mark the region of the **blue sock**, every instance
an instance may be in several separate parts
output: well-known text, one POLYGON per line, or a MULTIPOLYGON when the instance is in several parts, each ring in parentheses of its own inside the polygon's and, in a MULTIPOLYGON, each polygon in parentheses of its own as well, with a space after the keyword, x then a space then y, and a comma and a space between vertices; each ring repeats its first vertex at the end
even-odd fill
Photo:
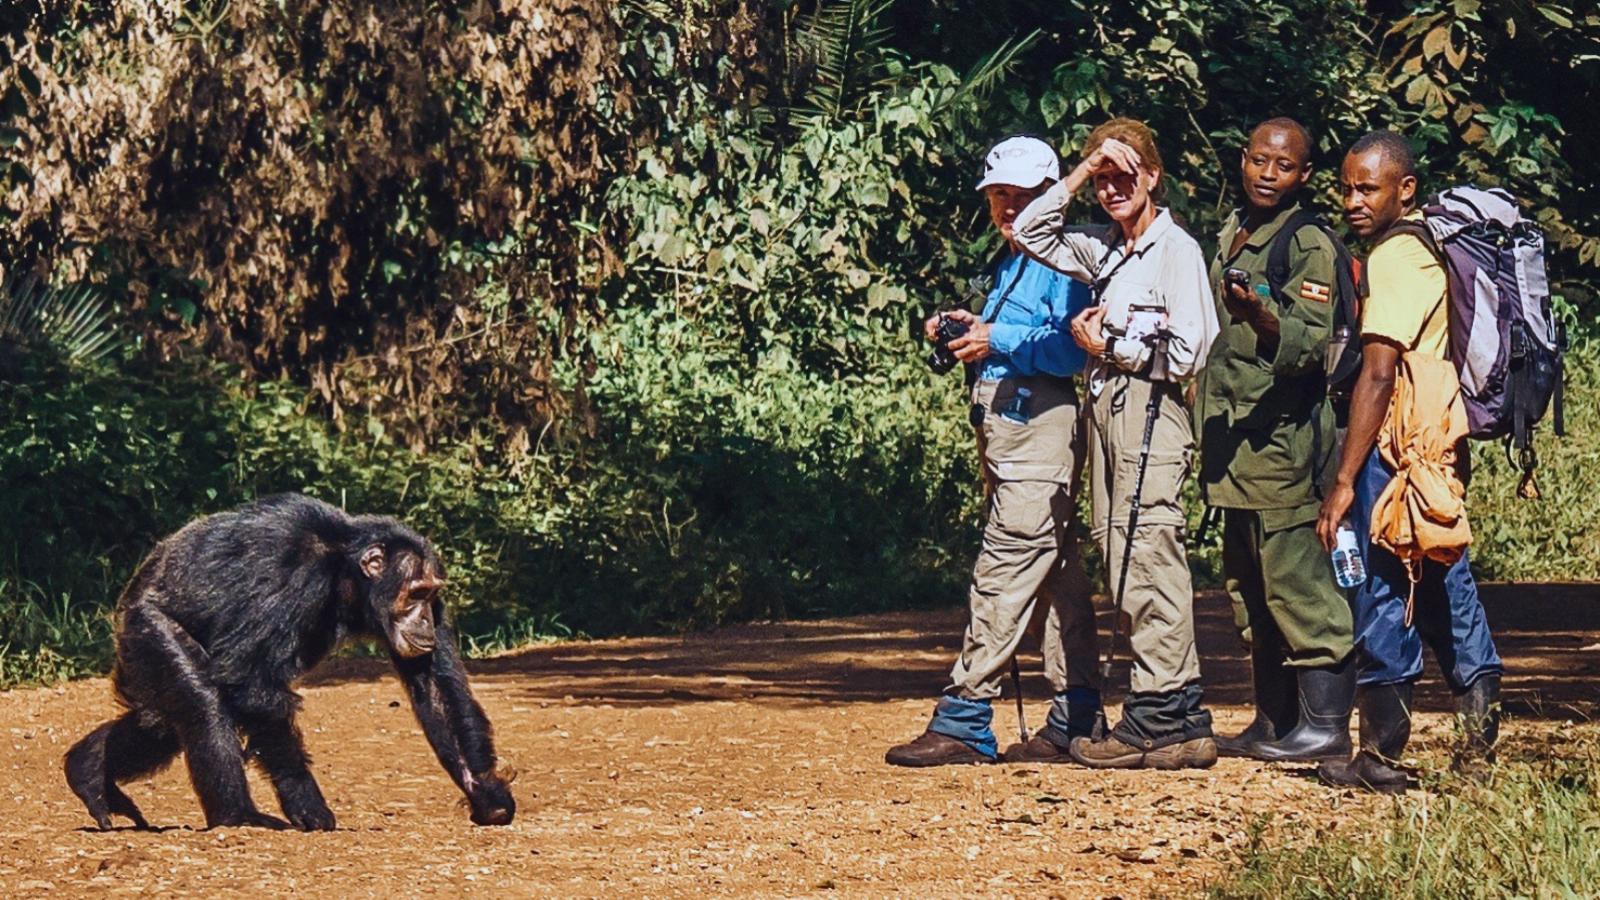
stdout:
POLYGON ((972 700, 946 695, 939 700, 927 730, 959 740, 991 759, 998 757, 998 745, 991 728, 993 712, 989 701, 972 700))
POLYGON ((1045 728, 1040 731, 1046 738, 1063 747, 1074 737, 1090 737, 1103 707, 1099 690, 1090 687, 1076 686, 1056 694, 1048 715, 1045 728))

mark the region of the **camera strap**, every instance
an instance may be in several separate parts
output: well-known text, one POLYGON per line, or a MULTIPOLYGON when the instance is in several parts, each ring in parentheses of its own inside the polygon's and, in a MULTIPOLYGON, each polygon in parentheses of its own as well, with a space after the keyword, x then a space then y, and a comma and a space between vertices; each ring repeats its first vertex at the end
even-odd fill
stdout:
POLYGON ((992 312, 982 320, 986 325, 994 323, 1009 300, 1012 292, 1020 280, 1022 274, 1031 260, 1025 255, 1020 255, 1020 261, 1014 274, 1007 285, 1003 290, 992 312))
MULTIPOLYGON (((1091 306, 1096 306, 1102 304, 1104 294, 1107 289, 1112 278, 1135 254, 1131 250, 1127 250, 1119 261, 1107 271, 1097 277, 1090 285, 1091 301, 1091 306)), ((1109 242, 1109 247, 1099 263, 1098 270, 1104 270, 1106 263, 1120 245, 1120 228, 1115 231, 1119 239, 1115 242, 1109 242)))
MULTIPOLYGON (((982 319, 982 323, 992 325, 998 318, 1011 296, 1030 260, 1026 255, 1019 254, 1020 259, 1015 272, 1000 295, 992 311, 982 319)), ((963 364, 964 383, 969 389, 977 379, 979 365, 972 363, 963 364)), ((982 418, 975 418, 973 423, 976 428, 982 418)))

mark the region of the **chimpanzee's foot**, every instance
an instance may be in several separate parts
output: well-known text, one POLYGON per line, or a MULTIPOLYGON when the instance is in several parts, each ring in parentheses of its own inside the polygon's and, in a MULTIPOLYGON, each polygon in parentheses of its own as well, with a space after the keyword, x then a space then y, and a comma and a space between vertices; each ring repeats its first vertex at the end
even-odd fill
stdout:
POLYGON ((319 800, 315 803, 308 803, 298 808, 285 808, 284 813, 290 823, 296 828, 302 831, 331 831, 336 829, 335 816, 327 806, 319 800))
POLYGON ((221 817, 217 820, 212 820, 208 818, 207 829, 234 827, 255 827, 273 830, 287 830, 292 827, 288 822, 273 816, 253 810, 248 810, 221 817))
MULTIPOLYGON (((133 801, 113 783, 106 786, 106 798, 110 811, 130 819, 138 829, 150 829, 149 824, 133 801)), ((102 825, 102 831, 107 827, 102 825)))
POLYGON ((66 754, 63 763, 65 777, 72 791, 83 803, 99 829, 103 831, 111 829, 110 809, 105 794, 106 780, 104 758, 104 740, 109 724, 96 729, 73 746, 66 754))

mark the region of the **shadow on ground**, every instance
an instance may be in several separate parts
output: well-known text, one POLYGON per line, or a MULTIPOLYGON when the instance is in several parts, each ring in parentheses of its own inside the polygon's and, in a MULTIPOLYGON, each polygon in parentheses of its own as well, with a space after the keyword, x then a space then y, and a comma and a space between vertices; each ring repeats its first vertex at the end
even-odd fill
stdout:
MULTIPOLYGON (((820 704, 936 697, 959 646, 964 609, 888 613, 843 619, 749 624, 685 636, 551 644, 472 663, 474 678, 502 683, 520 700, 637 706, 749 700, 820 704)), ((1600 717, 1600 584, 1493 584, 1483 586, 1484 601, 1498 646, 1508 668, 1504 692, 1508 710, 1518 716, 1559 719, 1600 717)), ((1224 706, 1249 704, 1249 656, 1234 633, 1230 608, 1220 592, 1204 592, 1197 598, 1198 634, 1208 702, 1224 706)), ((327 684, 384 677, 385 665, 374 660, 340 659, 319 671, 308 683, 327 684)), ((1419 698, 1422 710, 1449 710, 1450 695, 1429 658, 1419 698)), ((1050 694, 1033 650, 1024 650, 1024 693, 1039 700, 1050 694)), ((1109 612, 1101 612, 1101 637, 1109 630, 1109 612)), ((1115 677, 1126 687, 1125 663, 1115 677)))

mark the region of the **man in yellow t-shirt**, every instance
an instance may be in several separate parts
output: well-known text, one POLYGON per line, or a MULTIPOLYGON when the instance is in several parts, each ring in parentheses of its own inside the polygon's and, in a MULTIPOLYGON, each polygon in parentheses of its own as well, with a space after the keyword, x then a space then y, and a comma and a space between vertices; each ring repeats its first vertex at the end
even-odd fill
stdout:
MULTIPOLYGON (((1439 359, 1448 359, 1448 338, 1447 279, 1439 259, 1418 236, 1401 233, 1383 241, 1373 248, 1366 263, 1368 297, 1363 309, 1361 328, 1363 338, 1372 337, 1384 339, 1389 343, 1439 359)), ((1406 222, 1422 223, 1422 213, 1412 210, 1402 218, 1406 222)))
POLYGON ((1426 227, 1415 207, 1417 181, 1414 158, 1403 137, 1387 131, 1370 133, 1354 143, 1340 171, 1347 222, 1358 237, 1376 241, 1366 264, 1367 291, 1361 326, 1364 364, 1353 391, 1340 469, 1318 516, 1318 533, 1327 549, 1332 550, 1341 527, 1352 528, 1367 567, 1367 581, 1352 592, 1356 639, 1362 658, 1358 676, 1361 746, 1354 759, 1323 764, 1318 773, 1329 784, 1395 793, 1407 788, 1407 775, 1398 763, 1409 737, 1413 687, 1422 670, 1422 643, 1429 644, 1455 696, 1463 737, 1455 756, 1456 768, 1474 770, 1493 760, 1492 746, 1498 732, 1498 697, 1503 666, 1494 646, 1466 554, 1453 566, 1427 560, 1414 594, 1414 622, 1406 622, 1406 602, 1413 589, 1404 562, 1369 540, 1372 508, 1393 475, 1374 446, 1388 412, 1400 356, 1409 351, 1447 359, 1449 331, 1447 280, 1438 257, 1424 237, 1426 227))

